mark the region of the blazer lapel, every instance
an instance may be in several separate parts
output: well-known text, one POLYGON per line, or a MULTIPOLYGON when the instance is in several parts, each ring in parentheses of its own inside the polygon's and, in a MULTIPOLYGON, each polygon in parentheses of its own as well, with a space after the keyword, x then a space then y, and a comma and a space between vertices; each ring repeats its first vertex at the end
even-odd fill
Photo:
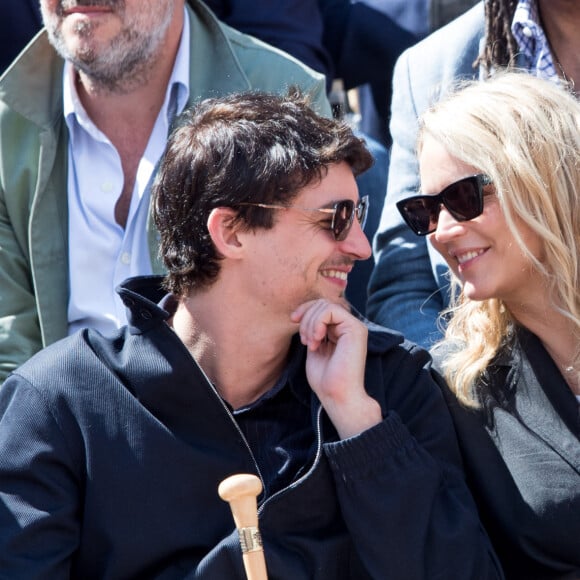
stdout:
POLYGON ((576 471, 580 474, 580 442, 569 421, 574 419, 577 425, 578 419, 577 404, 555 365, 536 337, 527 333, 522 338, 522 350, 521 371, 518 377, 516 393, 516 408, 526 425, 576 471))

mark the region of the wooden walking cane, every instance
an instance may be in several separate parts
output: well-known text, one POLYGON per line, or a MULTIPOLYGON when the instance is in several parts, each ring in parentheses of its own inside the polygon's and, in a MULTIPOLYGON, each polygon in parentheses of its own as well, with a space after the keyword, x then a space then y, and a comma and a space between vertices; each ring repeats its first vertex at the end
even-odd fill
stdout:
POLYGON ((257 497, 262 492, 262 485, 260 480, 257 476, 250 474, 236 474, 223 480, 218 487, 218 492, 221 498, 229 503, 240 540, 245 571, 248 580, 267 580, 267 572, 260 533, 258 528, 257 497))

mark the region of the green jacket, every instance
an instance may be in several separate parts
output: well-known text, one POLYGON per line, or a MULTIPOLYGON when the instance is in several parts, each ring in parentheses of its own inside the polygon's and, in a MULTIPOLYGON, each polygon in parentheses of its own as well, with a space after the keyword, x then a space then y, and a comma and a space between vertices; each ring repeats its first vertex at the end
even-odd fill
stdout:
MULTIPOLYGON (((67 311, 69 292, 68 259, 67 162, 68 133, 63 115, 62 92, 63 61, 49 44, 46 33, 42 31, 0 79, 0 383, 14 369, 43 347, 67 335, 67 311)), ((312 94, 314 108, 322 114, 330 115, 330 107, 326 98, 324 78, 288 55, 220 23, 202 2, 195 0, 188 7, 191 31, 190 103, 212 96, 253 89, 281 93, 293 84, 312 94)), ((151 223, 149 229, 149 244, 154 272, 161 273, 162 267, 157 257, 157 236, 151 223)))

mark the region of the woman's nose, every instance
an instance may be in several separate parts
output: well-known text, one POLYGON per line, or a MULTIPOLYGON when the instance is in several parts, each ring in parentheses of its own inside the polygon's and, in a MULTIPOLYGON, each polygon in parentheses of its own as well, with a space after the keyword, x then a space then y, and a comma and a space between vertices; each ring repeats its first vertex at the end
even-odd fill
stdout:
POLYGON ((461 222, 455 219, 446 208, 442 205, 438 218, 437 227, 433 234, 436 241, 442 243, 454 238, 464 233, 464 222, 461 222))

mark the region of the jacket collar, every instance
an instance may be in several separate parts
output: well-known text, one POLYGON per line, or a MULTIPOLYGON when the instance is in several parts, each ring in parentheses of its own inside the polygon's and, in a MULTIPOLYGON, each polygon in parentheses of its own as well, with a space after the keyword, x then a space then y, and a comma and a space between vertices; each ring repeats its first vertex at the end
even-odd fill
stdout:
POLYGON ((192 450, 206 450, 201 453, 215 458, 213 464, 207 466, 207 474, 218 481, 233 471, 255 473, 257 468, 247 445, 229 410, 201 368, 191 356, 182 342, 168 325, 164 323, 170 314, 157 304, 167 292, 161 287, 162 277, 149 276, 129 279, 119 287, 118 291, 129 311, 129 325, 121 330, 119 336, 110 340, 103 339, 98 333, 92 332, 91 347, 113 372, 133 394, 137 400, 175 436, 190 446, 192 450))
POLYGON ((36 125, 43 128, 49 128, 55 125, 62 116, 62 82, 64 62, 49 43, 45 28, 37 34, 28 47, 8 69, 0 79, 0 100, 4 101, 9 107, 36 125))
POLYGON ((159 304, 168 293, 163 287, 163 276, 137 276, 124 281, 116 289, 124 304, 127 309, 128 329, 131 334, 142 334, 168 319, 170 314, 159 304))
MULTIPOLYGON (((490 375, 490 389, 497 393, 504 389, 508 392, 507 411, 514 415, 576 470, 580 473, 580 448, 578 444, 580 437, 580 418, 577 401, 559 372, 554 362, 546 351, 538 337, 523 327, 516 327, 514 344, 509 348, 505 348, 496 358, 492 366, 499 371, 490 375)), ((493 412, 493 404, 487 411, 493 412)))
POLYGON ((542 389, 550 403, 571 430, 580 438, 580 418, 577 401, 574 395, 567 385, 557 366, 546 350, 538 337, 523 327, 518 327, 517 332, 518 340, 523 352, 522 363, 522 375, 526 374, 526 368, 530 369, 530 377, 522 376, 524 382, 534 384, 537 389, 542 389))

